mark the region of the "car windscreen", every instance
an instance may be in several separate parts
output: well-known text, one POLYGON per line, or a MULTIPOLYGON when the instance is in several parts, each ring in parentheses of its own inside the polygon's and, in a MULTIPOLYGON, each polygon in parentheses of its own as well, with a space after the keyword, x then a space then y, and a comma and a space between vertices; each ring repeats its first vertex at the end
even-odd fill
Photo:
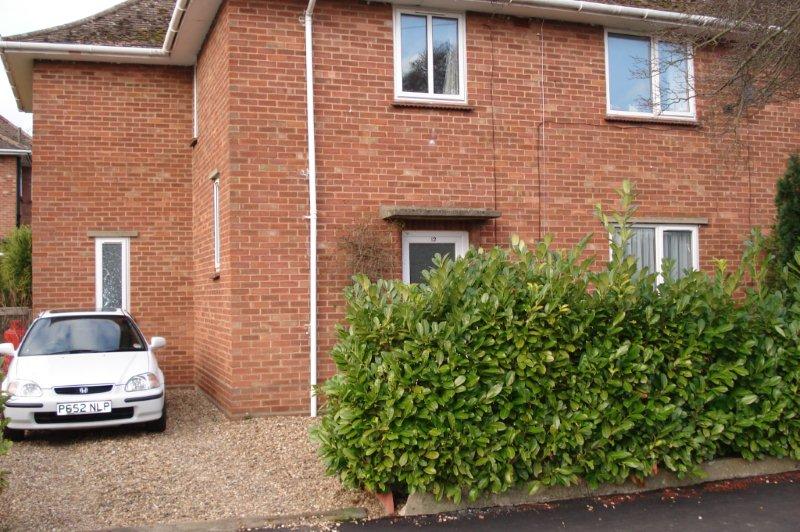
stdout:
POLYGON ((19 356, 29 356, 105 352, 142 351, 146 350, 146 345, 140 334, 127 317, 116 315, 107 316, 71 316, 42 318, 35 321, 27 335, 19 351, 19 356))

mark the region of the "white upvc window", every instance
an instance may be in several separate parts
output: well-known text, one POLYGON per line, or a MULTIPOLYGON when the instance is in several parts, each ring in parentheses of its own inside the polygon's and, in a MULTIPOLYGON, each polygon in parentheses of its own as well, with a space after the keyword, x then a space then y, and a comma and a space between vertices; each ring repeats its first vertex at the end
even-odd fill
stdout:
POLYGON ((647 117, 694 120, 696 116, 694 86, 693 54, 690 46, 663 41, 650 36, 618 32, 606 29, 605 34, 607 113, 612 116, 647 117))
POLYGON ((438 254, 442 256, 448 255, 452 260, 463 256, 468 250, 469 240, 467 231, 404 231, 402 235, 403 281, 407 283, 418 283, 423 281, 422 272, 433 267, 433 258, 438 254))
POLYGON ((126 237, 114 238, 95 238, 95 274, 96 308, 105 310, 118 308, 129 310, 130 292, 130 239, 126 237))
POLYGON ((212 231, 214 267, 216 272, 220 272, 221 262, 221 249, 220 226, 220 177, 219 173, 214 173, 211 178, 212 192, 212 231))
POLYGON ((436 12, 418 9, 397 7, 394 11, 394 47, 395 97, 399 100, 418 100, 466 102, 467 97, 466 84, 466 37, 465 17, 463 13, 436 12))
POLYGON ((635 257, 639 269, 645 269, 658 274, 658 283, 664 282, 665 273, 674 279, 684 276, 687 271, 699 270, 699 250, 698 227, 693 225, 637 224, 631 227, 632 231, 631 239, 627 242, 625 250, 626 255, 635 257), (662 271, 664 259, 669 259, 673 262, 671 272, 662 271))

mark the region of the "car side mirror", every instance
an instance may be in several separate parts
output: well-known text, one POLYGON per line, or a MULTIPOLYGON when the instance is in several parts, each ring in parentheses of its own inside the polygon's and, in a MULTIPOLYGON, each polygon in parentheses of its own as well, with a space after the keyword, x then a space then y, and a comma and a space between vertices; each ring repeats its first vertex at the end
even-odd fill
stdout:
POLYGON ((150 343, 150 347, 153 351, 154 350, 162 348, 166 346, 166 342, 165 338, 157 336, 153 336, 150 343))
POLYGON ((16 353, 16 349, 12 343, 2 343, 0 346, 0 355, 9 356, 13 357, 16 353))

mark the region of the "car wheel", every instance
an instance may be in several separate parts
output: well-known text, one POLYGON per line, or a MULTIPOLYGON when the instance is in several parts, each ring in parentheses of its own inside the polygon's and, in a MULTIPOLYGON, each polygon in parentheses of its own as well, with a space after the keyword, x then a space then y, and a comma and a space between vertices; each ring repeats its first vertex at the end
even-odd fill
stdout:
POLYGON ((146 423, 146 429, 150 432, 155 432, 160 433, 166 431, 167 417, 167 409, 165 404, 163 408, 161 417, 159 419, 152 421, 146 423))
POLYGON ((3 438, 9 440, 13 442, 20 442, 24 440, 25 430, 19 429, 13 429, 7 427, 3 429, 3 438))

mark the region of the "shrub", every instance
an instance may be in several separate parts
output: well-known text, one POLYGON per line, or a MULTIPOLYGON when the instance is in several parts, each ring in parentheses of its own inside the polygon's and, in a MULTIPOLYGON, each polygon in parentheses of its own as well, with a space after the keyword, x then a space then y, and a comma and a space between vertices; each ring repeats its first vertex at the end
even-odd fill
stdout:
POLYGON ((321 422, 313 431, 329 474, 338 475, 345 485, 380 492, 392 488, 425 491, 459 501, 463 494, 499 493, 521 482, 531 486, 568 485, 584 478, 590 485, 643 478, 665 468, 682 476, 697 472, 699 462, 722 456, 800 458, 800 344, 800 283, 791 276, 783 293, 763 289, 762 237, 756 232, 741 267, 732 273, 719 261, 713 275, 697 272, 656 285, 655 275, 637 271, 634 259, 623 256, 633 210, 630 186, 624 185, 622 214, 609 217, 597 210, 607 230, 619 230, 622 242, 612 245, 612 260, 598 272, 583 252, 588 238, 569 252, 552 251, 550 238, 530 249, 515 237, 511 249, 472 250, 456 261, 437 259, 436 267, 425 274, 426 284, 412 285, 358 276, 346 292, 348 328, 342 327, 332 355, 339 372, 322 387, 328 401, 321 422), (740 281, 747 273, 756 286, 742 290, 740 281))
POLYGON ((780 268, 792 261, 796 250, 800 244, 800 155, 792 155, 789 160, 785 174, 777 183, 777 190, 775 199, 776 213, 776 219, 774 232, 776 243, 776 257, 780 268))
POLYGON ((31 302, 32 272, 32 240, 31 231, 28 226, 22 226, 13 230, 5 240, 2 247, 3 255, 0 261, 0 279, 2 285, 5 306, 30 306, 31 302))
POLYGON ((345 234, 339 239, 339 247, 343 252, 346 259, 348 268, 352 274, 362 274, 373 280, 379 279, 391 271, 394 259, 391 249, 391 243, 385 231, 365 221, 361 222, 349 227, 345 234))

